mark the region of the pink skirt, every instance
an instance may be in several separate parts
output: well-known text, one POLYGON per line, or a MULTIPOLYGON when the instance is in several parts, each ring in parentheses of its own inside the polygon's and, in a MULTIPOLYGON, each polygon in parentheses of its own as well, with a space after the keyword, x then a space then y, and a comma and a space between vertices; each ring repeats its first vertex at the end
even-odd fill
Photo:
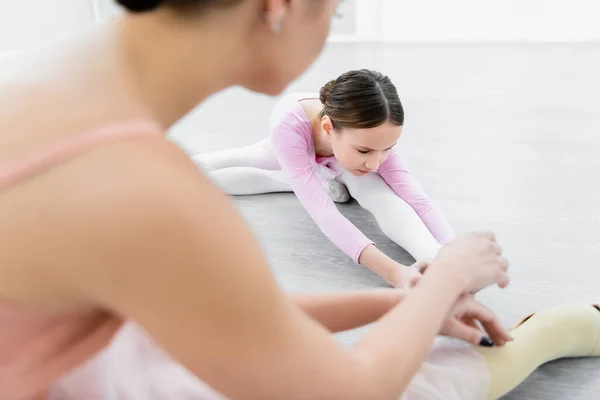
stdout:
MULTIPOLYGON (((132 324, 127 324, 119 333, 107 349, 60 381, 50 392, 48 400, 157 400, 170 399, 193 400, 224 400, 226 399, 171 359, 132 324)), ((426 361, 405 392, 398 400, 476 400, 485 399, 489 386, 489 373, 484 359, 468 345, 440 337, 434 344, 426 361)))

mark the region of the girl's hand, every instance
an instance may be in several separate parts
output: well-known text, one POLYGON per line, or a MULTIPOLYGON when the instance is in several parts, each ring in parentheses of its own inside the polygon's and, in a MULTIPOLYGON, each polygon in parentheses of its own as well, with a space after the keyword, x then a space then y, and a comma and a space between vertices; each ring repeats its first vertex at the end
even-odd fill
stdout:
POLYGON ((442 248, 426 271, 445 269, 446 273, 450 272, 457 278, 463 281, 463 293, 474 293, 489 286, 495 285, 504 288, 509 284, 509 277, 507 272, 509 264, 503 253, 502 249, 497 243, 494 233, 469 233, 459 237, 442 248))
POLYGON ((421 262, 418 262, 410 266, 406 266, 398 263, 392 277, 390 284, 396 288, 403 289, 408 289, 415 286, 419 281, 422 276, 420 269, 421 262))
POLYGON ((442 327, 440 334, 446 336, 456 338, 470 343, 474 345, 479 345, 489 347, 494 345, 498 346, 502 346, 508 341, 512 341, 512 338, 506 329, 502 326, 497 317, 491 310, 474 300, 472 296, 468 295, 464 295, 459 298, 442 327))

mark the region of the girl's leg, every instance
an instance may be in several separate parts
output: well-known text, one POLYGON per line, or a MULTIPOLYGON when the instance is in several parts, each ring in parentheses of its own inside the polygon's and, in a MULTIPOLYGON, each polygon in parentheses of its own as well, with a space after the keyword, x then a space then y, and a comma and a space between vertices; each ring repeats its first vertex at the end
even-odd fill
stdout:
POLYGON ((208 172, 231 167, 250 167, 265 170, 279 170, 280 166, 275 155, 270 147, 267 138, 254 144, 237 148, 225 149, 209 152, 197 154, 191 157, 192 161, 199 167, 208 172))
POLYGON ((479 353, 483 355, 489 368, 491 385, 487 398, 493 400, 500 398, 518 385, 536 369, 543 364, 560 358, 585 357, 600 357, 600 307, 586 304, 550 308, 534 314, 526 318, 510 332, 515 341, 507 343, 504 347, 490 348, 475 348, 479 353))
POLYGON ((346 185, 352 197, 356 199, 359 204, 368 211, 373 214, 384 234, 408 252, 415 260, 421 260, 433 257, 441 247, 411 206, 396 194, 387 184, 379 174, 373 173, 363 176, 355 176, 344 170, 338 179, 346 185))
POLYGON ((285 176, 281 170, 266 170, 250 167, 232 167, 216 170, 208 173, 209 178, 226 194, 231 196, 250 195, 281 192, 292 192, 291 187, 287 181, 285 176))
POLYGON ((228 149, 198 154, 191 157, 193 162, 207 173, 210 179, 228 195, 246 195, 279 192, 291 192, 292 190, 280 167, 275 155, 269 147, 268 141, 264 140, 255 144, 239 148, 228 149))
MULTIPOLYGON (((247 195, 293 191, 287 177, 282 170, 275 155, 269 146, 268 140, 264 140, 255 144, 239 148, 228 149, 198 154, 191 157, 192 161, 201 169, 205 171, 214 183, 225 193, 229 195, 247 195)), ((322 183, 326 191, 335 202, 346 202, 350 197, 346 188, 342 183, 334 180, 327 180, 322 183)))

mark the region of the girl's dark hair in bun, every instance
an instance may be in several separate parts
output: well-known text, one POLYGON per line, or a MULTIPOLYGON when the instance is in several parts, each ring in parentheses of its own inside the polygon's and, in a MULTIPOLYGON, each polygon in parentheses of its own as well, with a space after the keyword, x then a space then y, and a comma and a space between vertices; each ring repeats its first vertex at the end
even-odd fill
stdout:
POLYGON ((118 4, 122 6, 131 12, 145 12, 154 10, 163 4, 163 0, 116 0, 118 4))
POLYGON ((321 88, 319 97, 323 107, 321 118, 328 116, 331 120, 334 129, 340 130, 344 128, 365 129, 376 127, 388 122, 401 127, 404 123, 404 111, 395 86, 387 76, 372 70, 363 69, 349 71, 343 74, 336 79, 328 82, 321 88))
POLYGON ((322 104, 325 105, 327 101, 329 95, 336 81, 335 79, 334 79, 325 84, 320 90, 319 97, 322 104))

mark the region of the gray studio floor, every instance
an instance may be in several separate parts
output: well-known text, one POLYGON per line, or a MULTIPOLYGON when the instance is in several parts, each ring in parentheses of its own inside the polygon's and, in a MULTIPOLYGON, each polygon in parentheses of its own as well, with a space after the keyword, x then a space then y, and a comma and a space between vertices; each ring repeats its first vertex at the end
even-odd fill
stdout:
MULTIPOLYGON (((495 230, 512 263, 512 284, 505 290, 486 290, 480 298, 498 312, 505 324, 512 324, 521 316, 540 308, 567 302, 600 301, 600 46, 584 45, 561 46, 547 45, 376 45, 330 44, 314 67, 291 86, 290 90, 317 91, 324 82, 351 68, 373 68, 389 74, 399 89, 408 117, 401 145, 409 165, 431 197, 440 205, 459 233, 482 228, 495 230)), ((381 280, 350 260, 326 240, 291 193, 234 198, 261 241, 280 282, 287 289, 303 291, 339 290, 385 286, 381 280)), ((235 89, 214 97, 173 130, 173 139, 192 153, 252 143, 267 136, 267 117, 276 100, 235 89)), ((510 399, 597 399, 600 388, 600 360, 566 360, 545 365, 507 398, 510 399)), ((353 203, 340 206, 343 212, 383 249, 401 261, 410 262, 410 257, 381 234, 372 216, 353 203)), ((360 335, 360 330, 338 336, 345 343, 351 343, 360 335)))

